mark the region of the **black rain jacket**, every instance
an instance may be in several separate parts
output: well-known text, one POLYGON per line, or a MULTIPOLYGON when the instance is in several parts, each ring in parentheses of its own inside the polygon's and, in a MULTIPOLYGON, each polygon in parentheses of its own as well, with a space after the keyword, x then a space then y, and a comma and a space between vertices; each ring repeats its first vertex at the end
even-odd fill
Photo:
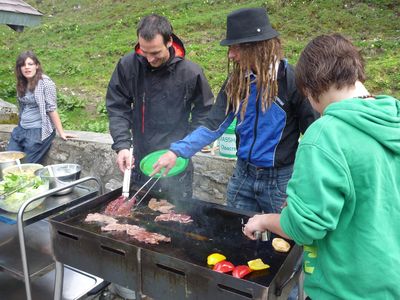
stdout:
POLYGON ((168 149, 171 143, 181 139, 194 129, 200 125, 202 120, 205 119, 213 103, 213 94, 201 68, 193 62, 184 59, 185 49, 180 39, 173 34, 173 47, 170 47, 170 58, 165 64, 158 68, 152 68, 140 53, 140 49, 137 44, 135 51, 126 55, 119 60, 110 80, 106 96, 106 106, 109 118, 109 129, 114 142, 112 148, 117 151, 130 148, 132 135, 135 155, 136 164, 146 155, 151 152, 162 149, 168 149))

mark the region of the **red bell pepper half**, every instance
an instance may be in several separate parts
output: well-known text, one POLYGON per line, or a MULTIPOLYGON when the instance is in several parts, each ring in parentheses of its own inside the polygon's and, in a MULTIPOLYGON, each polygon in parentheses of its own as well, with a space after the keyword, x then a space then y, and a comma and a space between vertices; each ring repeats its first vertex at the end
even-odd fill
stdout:
POLYGON ((252 270, 246 265, 238 265, 240 266, 236 266, 232 272, 232 275, 237 278, 242 278, 248 274, 252 272, 252 270))
POLYGON ((224 260, 215 264, 213 268, 214 271, 222 273, 226 273, 230 272, 234 269, 234 265, 231 262, 224 260))

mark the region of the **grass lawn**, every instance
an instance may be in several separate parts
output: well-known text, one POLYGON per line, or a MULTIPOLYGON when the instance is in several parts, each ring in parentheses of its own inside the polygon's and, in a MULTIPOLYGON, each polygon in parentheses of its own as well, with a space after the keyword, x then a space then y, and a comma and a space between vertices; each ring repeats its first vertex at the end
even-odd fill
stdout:
POLYGON ((339 0, 325 1, 291 1, 287 0, 261 1, 185 0, 181 1, 163 0, 134 1, 130 0, 40 0, 25 0, 30 4, 41 11, 44 15, 41 25, 33 28, 27 28, 21 33, 15 32, 5 25, 0 26, 0 98, 15 103, 15 87, 14 66, 16 58, 20 52, 29 49, 35 51, 42 63, 44 70, 56 83, 58 88, 60 113, 65 128, 70 129, 106 132, 108 127, 104 104, 105 93, 109 79, 118 59, 133 48, 136 42, 136 26, 141 16, 151 13, 162 14, 169 18, 174 27, 174 31, 185 43, 188 58, 202 66, 215 94, 226 77, 226 47, 219 46, 219 42, 225 35, 226 15, 233 10, 243 7, 267 7, 273 26, 280 32, 288 62, 295 64, 302 49, 311 38, 322 33, 340 32, 353 39, 356 45, 360 47, 366 59, 368 79, 366 84, 372 94, 390 94, 400 99, 400 6, 393 4, 397 1, 380 0, 350 1, 339 0))

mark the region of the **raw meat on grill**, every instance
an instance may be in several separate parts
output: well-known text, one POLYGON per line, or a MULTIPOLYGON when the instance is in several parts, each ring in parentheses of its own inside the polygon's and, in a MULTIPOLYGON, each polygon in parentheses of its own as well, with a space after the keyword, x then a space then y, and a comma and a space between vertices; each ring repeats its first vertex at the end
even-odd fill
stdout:
POLYGON ((141 242, 143 242, 149 244, 159 244, 160 241, 167 242, 171 242, 171 238, 160 234, 146 231, 145 229, 137 226, 134 226, 138 228, 130 227, 127 230, 127 234, 131 236, 135 239, 141 242))
POLYGON ((155 220, 156 222, 163 221, 167 221, 165 222, 172 221, 177 222, 185 224, 193 222, 193 219, 188 215, 175 213, 174 211, 170 211, 169 213, 162 214, 156 217, 155 220))
MULTIPOLYGON (((101 229, 104 232, 109 232, 113 231, 122 232, 126 232, 130 236, 136 240, 149 244, 159 244, 159 242, 171 242, 171 238, 165 236, 161 234, 150 232, 143 228, 136 225, 118 223, 118 220, 110 216, 98 213, 88 214, 86 218, 85 217, 85 222, 98 222, 107 224, 106 226, 102 226, 101 229)), ((131 208, 135 202, 134 200, 125 201, 125 198, 121 196, 114 200, 109 203, 106 208, 106 213, 115 216, 128 216, 130 213, 131 208), (124 210, 128 211, 129 213, 125 214, 124 210)))
POLYGON ((115 214, 115 213, 118 209, 120 205, 121 205, 125 202, 126 198, 122 195, 116 199, 111 201, 107 206, 105 210, 105 213, 109 215, 115 214))
POLYGON ((106 232, 109 231, 120 231, 122 232, 126 231, 128 227, 126 226, 131 226, 128 224, 113 223, 105 226, 101 227, 101 230, 106 232))
POLYGON ((175 206, 164 199, 160 199, 158 202, 156 198, 151 198, 148 204, 148 206, 151 210, 156 211, 158 211, 162 213, 169 213, 175 206))
POLYGON ((131 210, 134 205, 136 202, 136 198, 132 198, 128 200, 123 196, 121 196, 116 199, 110 202, 107 206, 105 210, 105 214, 112 216, 121 216, 126 217, 130 215, 131 214, 131 210))
POLYGON ((85 219, 84 221, 87 222, 97 222, 109 224, 113 224, 118 222, 116 219, 106 215, 98 213, 89 213, 85 219))
POLYGON ((131 199, 127 201, 126 201, 117 209, 116 216, 124 216, 126 217, 130 215, 131 213, 131 211, 136 202, 136 199, 131 199))
POLYGON ((171 238, 160 234, 147 231, 143 228, 136 225, 124 224, 117 223, 113 223, 106 226, 101 227, 101 230, 106 232, 109 231, 126 232, 130 236, 136 240, 149 244, 159 244, 159 242, 171 242, 171 238))

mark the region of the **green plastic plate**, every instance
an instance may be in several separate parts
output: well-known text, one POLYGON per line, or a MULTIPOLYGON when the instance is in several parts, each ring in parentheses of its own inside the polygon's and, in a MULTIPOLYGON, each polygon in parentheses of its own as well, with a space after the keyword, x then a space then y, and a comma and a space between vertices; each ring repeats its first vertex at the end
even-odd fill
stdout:
MULTIPOLYGON (((169 150, 162 149, 164 150, 159 150, 151 153, 147 155, 141 160, 140 164, 140 168, 143 173, 144 174, 148 176, 153 172, 153 166, 155 162, 157 162, 160 157, 168 151, 169 150)), ((165 177, 169 177, 177 175, 183 172, 186 168, 188 164, 189 160, 181 157, 178 157, 175 165, 169 172, 165 177)), ((155 178, 162 177, 163 170, 161 172, 154 175, 155 178)))

